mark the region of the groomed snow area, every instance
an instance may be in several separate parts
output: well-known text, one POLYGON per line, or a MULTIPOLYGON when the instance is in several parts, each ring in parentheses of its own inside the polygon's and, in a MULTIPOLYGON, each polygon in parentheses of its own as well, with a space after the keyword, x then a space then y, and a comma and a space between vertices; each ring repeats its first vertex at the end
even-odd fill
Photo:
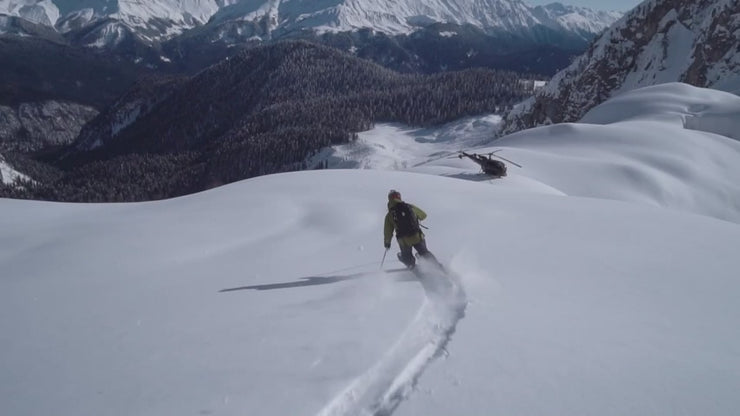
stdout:
POLYGON ((485 144, 484 132, 497 123, 493 117, 464 120, 435 131, 380 125, 352 145, 321 153, 331 164, 346 163, 373 169, 337 169, 264 176, 177 199, 137 204, 68 204, 0 200, 0 403, 5 415, 495 415, 735 415, 740 387, 740 275, 740 220, 740 142, 686 121, 709 113, 730 125, 738 122, 738 97, 675 83, 623 96, 591 112, 583 124, 543 127, 485 144), (387 191, 393 187, 427 212, 428 245, 448 270, 443 276, 422 264, 419 275, 403 270, 395 259, 396 243, 383 264, 382 227, 387 191), (496 150, 524 167, 509 166, 509 176, 491 181, 470 160, 446 158, 460 148, 481 153, 496 150), (449 279, 454 290, 428 285, 449 279), (404 151, 393 165, 393 148, 404 151), (630 113, 638 101, 645 110, 630 113))

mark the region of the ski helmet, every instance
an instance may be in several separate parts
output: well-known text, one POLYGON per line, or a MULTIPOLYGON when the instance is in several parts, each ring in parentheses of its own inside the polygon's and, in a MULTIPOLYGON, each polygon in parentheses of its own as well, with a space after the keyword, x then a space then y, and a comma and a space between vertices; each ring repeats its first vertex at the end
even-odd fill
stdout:
POLYGON ((388 199, 391 200, 395 199, 397 200, 401 200, 401 196, 400 192, 394 189, 391 189, 388 194, 388 199))

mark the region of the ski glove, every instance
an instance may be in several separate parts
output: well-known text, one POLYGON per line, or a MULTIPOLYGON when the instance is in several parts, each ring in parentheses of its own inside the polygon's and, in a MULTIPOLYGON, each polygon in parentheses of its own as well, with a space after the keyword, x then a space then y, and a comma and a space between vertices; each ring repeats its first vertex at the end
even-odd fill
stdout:
POLYGON ((384 246, 386 249, 390 249, 391 245, 391 243, 390 242, 386 242, 385 244, 384 242, 384 246))

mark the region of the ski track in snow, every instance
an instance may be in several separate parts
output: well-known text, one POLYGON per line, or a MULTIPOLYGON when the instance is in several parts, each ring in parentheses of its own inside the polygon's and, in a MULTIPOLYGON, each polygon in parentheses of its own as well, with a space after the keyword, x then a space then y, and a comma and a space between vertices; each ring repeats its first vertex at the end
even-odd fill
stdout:
POLYGON ((467 300, 459 279, 452 273, 442 273, 420 265, 417 270, 422 269, 418 274, 426 294, 426 298, 413 320, 401 336, 375 365, 353 381, 350 385, 319 412, 316 416, 389 416, 412 392, 418 380, 428 366, 437 358, 447 355, 446 347, 455 331, 458 321, 464 317, 467 300), (440 287, 441 282, 452 282, 452 287, 440 287))

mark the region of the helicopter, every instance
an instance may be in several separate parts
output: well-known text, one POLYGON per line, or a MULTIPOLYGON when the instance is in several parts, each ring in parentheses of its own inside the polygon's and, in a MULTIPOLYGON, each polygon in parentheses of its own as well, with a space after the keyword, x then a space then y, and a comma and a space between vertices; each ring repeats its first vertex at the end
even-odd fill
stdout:
POLYGON ((504 149, 500 149, 486 154, 470 153, 463 151, 459 151, 458 158, 462 159, 463 157, 467 157, 476 163, 481 166, 482 171, 487 174, 499 178, 507 175, 507 165, 501 161, 493 159, 493 157, 504 160, 522 169, 522 166, 510 160, 495 154, 504 149))

